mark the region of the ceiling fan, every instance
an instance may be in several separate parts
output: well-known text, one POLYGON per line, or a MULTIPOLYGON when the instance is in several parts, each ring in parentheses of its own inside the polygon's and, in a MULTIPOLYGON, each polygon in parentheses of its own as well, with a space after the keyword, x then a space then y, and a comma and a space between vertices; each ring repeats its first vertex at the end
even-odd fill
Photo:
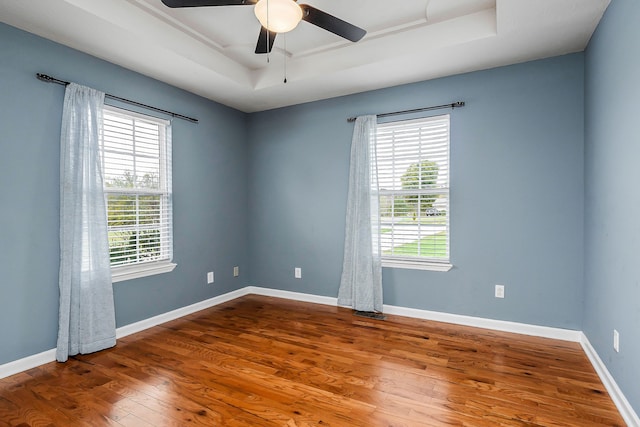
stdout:
POLYGON ((307 4, 297 4, 297 0, 161 0, 165 5, 171 8, 214 6, 228 6, 255 5, 254 12, 262 25, 255 51, 257 55, 271 52, 277 33, 283 33, 293 30, 301 20, 303 20, 353 42, 359 41, 366 34, 365 30, 307 4))

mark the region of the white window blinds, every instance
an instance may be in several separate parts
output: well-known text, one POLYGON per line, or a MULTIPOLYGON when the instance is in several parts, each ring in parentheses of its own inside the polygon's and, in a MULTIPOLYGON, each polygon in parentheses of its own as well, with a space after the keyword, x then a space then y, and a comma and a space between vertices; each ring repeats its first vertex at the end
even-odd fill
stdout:
POLYGON ((433 117, 379 124, 377 128, 377 162, 380 196, 380 240, 382 248, 383 261, 395 261, 401 263, 449 263, 449 115, 433 117))
POLYGON ((111 267, 139 264, 158 261, 172 261, 172 204, 171 181, 171 148, 170 125, 167 121, 110 107, 105 107, 103 118, 103 131, 101 143, 105 191, 107 200, 108 228, 111 267))

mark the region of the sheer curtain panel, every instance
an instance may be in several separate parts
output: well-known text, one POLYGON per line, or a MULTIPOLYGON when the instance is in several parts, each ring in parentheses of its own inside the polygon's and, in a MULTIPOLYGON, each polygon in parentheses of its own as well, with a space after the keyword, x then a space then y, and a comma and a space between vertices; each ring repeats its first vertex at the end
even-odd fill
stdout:
POLYGON ((337 303, 344 306, 349 306, 358 311, 382 312, 383 306, 382 297, 381 258, 379 236, 380 221, 378 213, 379 203, 376 151, 376 131, 377 117, 373 115, 358 117, 355 122, 351 151, 349 182, 347 206, 343 269, 337 303))
POLYGON ((115 331, 115 315, 107 233, 107 219, 99 150, 99 143, 104 93, 72 83, 66 87, 64 102, 61 136, 61 199, 60 240, 61 258, 59 276, 60 302, 59 311, 59 326, 56 357, 58 361, 65 362, 71 355, 90 353, 114 346, 116 342, 115 331))

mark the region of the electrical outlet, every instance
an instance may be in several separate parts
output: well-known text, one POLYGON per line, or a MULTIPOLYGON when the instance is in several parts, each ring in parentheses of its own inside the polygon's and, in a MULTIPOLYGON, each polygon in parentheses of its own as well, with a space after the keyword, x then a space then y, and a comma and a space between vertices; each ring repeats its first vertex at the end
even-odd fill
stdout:
POLYGON ((504 298, 505 296, 505 289, 504 285, 495 284, 495 297, 498 298, 504 298))
POLYGON ((619 349, 619 333, 618 331, 614 329, 613 334, 613 346, 615 351, 617 352, 621 351, 619 349))
POLYGON ((296 267, 294 270, 294 277, 298 279, 300 279, 302 274, 301 272, 301 268, 296 267))
POLYGON ((207 283, 210 284, 214 283, 214 272, 208 272, 207 275, 207 283))
POLYGON ((239 275, 239 268, 238 266, 234 266, 233 269, 233 275, 234 277, 238 277, 239 275))

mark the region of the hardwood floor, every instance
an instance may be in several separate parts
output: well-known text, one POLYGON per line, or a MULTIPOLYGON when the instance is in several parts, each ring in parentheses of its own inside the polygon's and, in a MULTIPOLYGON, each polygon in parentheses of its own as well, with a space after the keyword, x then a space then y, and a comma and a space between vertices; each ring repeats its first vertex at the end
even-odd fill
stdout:
POLYGON ((74 358, 65 364, 51 363, 0 381, 0 426, 288 426, 624 426, 623 421, 579 344, 393 316, 384 321, 356 317, 348 309, 250 295, 119 340, 116 348, 74 358))

